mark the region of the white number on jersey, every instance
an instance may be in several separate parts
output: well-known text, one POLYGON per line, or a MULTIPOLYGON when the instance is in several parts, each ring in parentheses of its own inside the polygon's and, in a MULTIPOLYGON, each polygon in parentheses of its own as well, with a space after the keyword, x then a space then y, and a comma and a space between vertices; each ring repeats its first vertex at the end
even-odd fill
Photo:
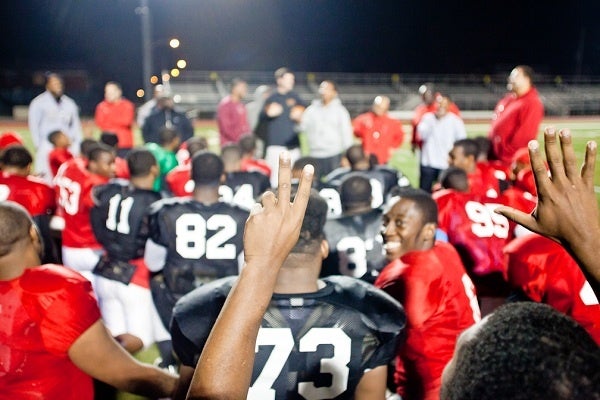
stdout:
POLYGON ((342 211, 341 200, 338 191, 332 188, 324 188, 319 191, 320 196, 324 198, 328 205, 328 213, 327 217, 329 218, 341 215, 342 211))
POLYGON ((372 198, 371 205, 372 208, 377 208, 381 206, 382 205, 384 201, 383 194, 383 188, 381 183, 378 179, 370 178, 369 181, 371 185, 372 189, 371 194, 372 198))
POLYGON ((116 231, 123 234, 130 234, 130 227, 128 218, 134 202, 134 197, 128 197, 121 201, 122 197, 120 194, 115 194, 109 201, 109 208, 106 223, 106 228, 112 231, 116 231), (120 213, 117 219, 117 214, 120 208, 120 213))
POLYGON ((344 237, 337 243, 336 248, 338 252, 340 272, 344 275, 360 278, 367 273, 367 250, 371 250, 373 247, 372 238, 369 242, 362 240, 359 236, 344 237), (349 264, 354 264, 354 269, 349 269, 349 264))
POLYGON ((237 225, 234 219, 228 215, 215 214, 206 220, 199 214, 186 213, 177 218, 175 227, 176 239, 176 250, 179 255, 188 259, 198 259, 205 255, 207 259, 235 259, 237 254, 235 244, 225 243, 237 234, 237 225), (207 239, 207 231, 216 231, 216 233, 207 239))
POLYGON ((579 294, 580 298, 584 304, 585 305, 587 306, 598 305, 599 303, 598 299, 595 294, 591 286, 587 280, 579 292, 579 294))
POLYGON ((219 194, 224 202, 231 204, 237 205, 247 210, 251 209, 255 202, 253 194, 253 188, 251 184, 243 184, 234 192, 231 187, 224 185, 219 186, 219 194))
POLYGON ((465 210, 468 217, 472 222, 471 229, 474 234, 479 237, 490 237, 495 236, 502 239, 507 238, 509 233, 509 222, 505 216, 495 213, 493 210, 500 206, 500 204, 488 203, 484 204, 473 201, 468 201, 465 206, 465 210))
POLYGON ((2 184, 0 184, 0 201, 6 201, 8 198, 10 194, 10 190, 9 186, 2 184))
POLYGON ((75 215, 78 213, 81 190, 81 187, 79 183, 70 179, 66 177, 60 176, 55 177, 55 183, 59 190, 59 205, 62 206, 66 213, 70 215, 75 215))
MULTIPOLYGON (((307 400, 326 399, 335 398, 347 389, 349 373, 348 364, 351 358, 351 340, 341 328, 311 328, 299 341, 299 352, 315 352, 318 346, 328 344, 333 346, 333 357, 320 360, 320 373, 330 374, 332 378, 330 387, 316 387, 314 382, 298 382, 298 393, 307 400)), ((275 391, 272 387, 281 372, 294 348, 294 339, 290 328, 260 328, 257 338, 255 351, 258 352, 259 346, 273 346, 273 350, 259 375, 249 390, 247 400, 270 400, 275 399, 276 395, 275 391)))

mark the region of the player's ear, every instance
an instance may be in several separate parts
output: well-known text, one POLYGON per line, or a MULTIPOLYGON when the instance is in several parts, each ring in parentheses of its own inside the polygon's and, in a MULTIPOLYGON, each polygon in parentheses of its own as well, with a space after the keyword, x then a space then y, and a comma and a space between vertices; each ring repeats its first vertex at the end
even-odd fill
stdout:
POLYGON ((155 164, 151 166, 150 171, 150 172, 153 176, 158 177, 160 174, 159 166, 156 164, 155 164))
POLYGON ((322 258, 323 259, 327 258, 327 257, 329 253, 329 245, 327 241, 328 240, 322 240, 320 246, 320 250, 322 258))
POLYGON ((435 237, 437 226, 435 223, 428 223, 424 225, 422 229, 423 239, 430 241, 436 240, 435 239, 435 237))
POLYGON ((29 236, 35 251, 39 256, 40 260, 43 258, 44 249, 42 241, 41 235, 38 228, 35 224, 31 224, 29 231, 29 236))

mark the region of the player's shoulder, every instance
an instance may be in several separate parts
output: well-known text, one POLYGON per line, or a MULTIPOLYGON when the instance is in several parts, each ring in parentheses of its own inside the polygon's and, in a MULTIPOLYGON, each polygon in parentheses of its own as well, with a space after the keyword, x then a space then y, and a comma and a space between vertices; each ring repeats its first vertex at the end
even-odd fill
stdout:
POLYGON ((192 202, 191 198, 185 197, 171 197, 160 199, 150 205, 149 213, 152 215, 165 212, 173 212, 173 210, 177 210, 183 207, 187 207, 192 202))
POLYGON ((173 309, 173 319, 176 320, 182 332, 187 332, 194 329, 199 326, 206 326, 210 327, 215 321, 237 277, 235 276, 230 276, 207 283, 196 288, 179 299, 173 309))
POLYGON ((353 309, 361 313, 375 324, 378 330, 383 331, 389 330, 396 331, 405 326, 405 314, 402 305, 392 297, 383 291, 368 283, 358 279, 346 276, 334 275, 322 279, 334 289, 329 297, 328 302, 347 308, 353 309))
POLYGON ((46 264, 36 267, 27 269, 21 279, 21 285, 24 290, 32 292, 54 292, 62 290, 71 291, 77 288, 89 288, 91 291, 91 284, 81 275, 77 272, 61 265, 53 264, 46 264))
POLYGON ((243 216, 247 218, 249 211, 243 208, 236 204, 229 203, 222 201, 218 202, 206 207, 211 211, 216 214, 216 213, 221 214, 229 214, 233 216, 243 216))

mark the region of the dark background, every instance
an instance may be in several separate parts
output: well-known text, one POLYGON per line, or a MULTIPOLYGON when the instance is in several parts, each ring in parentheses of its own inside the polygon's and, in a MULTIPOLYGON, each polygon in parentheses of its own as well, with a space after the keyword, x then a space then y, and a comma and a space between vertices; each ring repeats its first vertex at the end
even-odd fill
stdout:
MULTIPOLYGON (((566 75, 600 75, 600 1, 464 1, 288 0, 149 0, 153 23, 153 39, 157 42, 176 35, 181 41, 181 47, 174 51, 159 44, 154 49, 154 63, 157 68, 183 57, 191 70, 272 70, 283 65, 302 71, 427 73, 507 73, 515 64, 530 64, 537 72, 566 75)), ((56 69, 84 69, 94 82, 100 82, 100 99, 102 81, 117 80, 123 84, 127 97, 134 98, 135 89, 142 87, 142 54, 140 17, 135 12, 140 0, 24 0, 2 2, 0 9, 1 88, 32 84, 32 72, 56 69)))

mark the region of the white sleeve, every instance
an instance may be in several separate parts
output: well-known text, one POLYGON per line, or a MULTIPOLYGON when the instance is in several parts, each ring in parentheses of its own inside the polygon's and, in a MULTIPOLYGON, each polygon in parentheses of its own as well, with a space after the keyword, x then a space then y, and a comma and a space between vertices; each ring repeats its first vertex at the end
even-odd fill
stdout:
POLYGON ((146 243, 144 254, 144 260, 148 268, 152 272, 157 272, 163 269, 166 259, 167 252, 167 248, 158 244, 150 239, 148 239, 146 243))

